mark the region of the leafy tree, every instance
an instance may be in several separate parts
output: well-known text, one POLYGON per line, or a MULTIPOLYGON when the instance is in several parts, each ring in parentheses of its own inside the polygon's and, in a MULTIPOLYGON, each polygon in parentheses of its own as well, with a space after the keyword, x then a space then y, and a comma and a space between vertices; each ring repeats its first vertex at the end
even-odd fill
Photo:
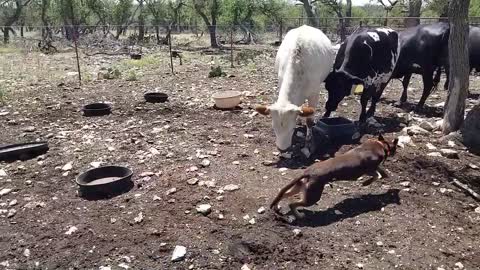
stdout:
POLYGON ((13 24, 21 17, 23 10, 32 0, 4 0, 0 2, 0 7, 2 11, 0 22, 1 26, 2 24, 4 28, 0 28, 0 31, 2 31, 4 36, 3 42, 6 44, 10 41, 10 32, 15 33, 12 27, 13 24))
POLYGON ((216 34, 217 28, 217 21, 220 15, 221 7, 221 0, 192 0, 195 11, 197 12, 204 22, 209 30, 211 47, 215 48, 219 47, 217 40, 216 34))

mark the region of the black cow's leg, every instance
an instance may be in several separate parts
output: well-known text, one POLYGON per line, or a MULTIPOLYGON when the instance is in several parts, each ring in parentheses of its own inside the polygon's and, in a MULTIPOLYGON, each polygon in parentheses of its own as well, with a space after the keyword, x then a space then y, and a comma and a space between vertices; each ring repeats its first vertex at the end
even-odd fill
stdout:
POLYGON ((376 105, 380 99, 383 92, 388 83, 387 81, 387 83, 383 83, 377 88, 379 89, 375 88, 375 89, 372 96, 372 101, 369 109, 367 113, 367 118, 373 117, 375 113, 376 107, 376 105))
POLYGON ((361 124, 365 123, 365 122, 367 118, 366 109, 368 102, 370 99, 372 95, 372 91, 374 91, 375 87, 373 86, 366 86, 361 96, 361 101, 360 99, 361 107, 361 112, 360 116, 359 121, 361 124))
POLYGON ((429 70, 425 70, 422 75, 423 83, 424 87, 421 99, 419 101, 416 107, 416 111, 417 110, 421 109, 424 105, 426 101, 432 90, 433 86, 433 71, 429 70))
POLYGON ((446 80, 444 86, 444 90, 448 90, 449 80, 449 67, 450 66, 446 65, 445 66, 446 80))
POLYGON ((400 100, 400 104, 402 104, 406 102, 408 97, 408 92, 407 94, 408 86, 412 75, 411 73, 406 75, 405 75, 402 82, 403 87, 403 91, 400 100))

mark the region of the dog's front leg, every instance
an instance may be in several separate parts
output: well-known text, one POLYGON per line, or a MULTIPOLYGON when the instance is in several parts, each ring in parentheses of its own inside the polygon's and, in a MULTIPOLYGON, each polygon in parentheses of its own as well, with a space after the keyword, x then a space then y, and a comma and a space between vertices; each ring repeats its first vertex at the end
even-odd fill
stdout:
POLYGON ((381 176, 381 178, 388 178, 389 176, 388 172, 383 168, 382 167, 378 167, 377 170, 377 171, 381 176))
POLYGON ((374 182, 375 181, 382 177, 381 172, 380 174, 377 170, 371 173, 366 174, 372 177, 368 179, 362 183, 362 186, 367 186, 374 182))

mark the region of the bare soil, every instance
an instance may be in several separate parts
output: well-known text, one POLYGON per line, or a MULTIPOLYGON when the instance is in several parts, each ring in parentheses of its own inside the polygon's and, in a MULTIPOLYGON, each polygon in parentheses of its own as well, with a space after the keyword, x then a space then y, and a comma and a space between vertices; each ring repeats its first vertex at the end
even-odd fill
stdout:
MULTIPOLYGON (((4 67, 0 80, 8 87, 6 105, 0 108, 0 143, 4 144, 46 140, 51 148, 46 155, 31 160, 0 164, 7 176, 0 176, 0 188, 13 190, 0 198, 0 269, 98 269, 109 266, 115 269, 240 269, 245 263, 252 269, 460 269, 480 269, 480 214, 474 210, 480 205, 450 182, 455 178, 480 191, 480 157, 470 153, 459 144, 448 146, 437 132, 412 137, 415 146, 407 145, 384 164, 391 176, 363 188, 359 182, 336 182, 326 190, 317 206, 304 210, 308 218, 293 225, 276 218, 268 209, 270 201, 282 187, 310 163, 300 159, 288 162, 279 159, 276 152, 270 118, 254 115, 253 104, 275 100, 276 80, 273 68, 275 48, 265 48, 251 60, 229 69, 228 55, 206 55, 199 52, 185 52, 182 67, 176 62, 176 76, 171 76, 165 50, 150 52, 151 57, 136 64, 122 56, 82 56, 82 68, 87 75, 81 88, 77 87, 73 57, 71 52, 48 56, 14 53, 0 54, 0 61, 4 67), (78 196, 75 177, 91 167, 92 162, 127 166, 133 170, 135 186, 128 192, 105 200, 86 200, 78 196), (245 91, 241 108, 230 111, 214 110, 211 93, 224 90, 245 91), (85 103, 109 101, 114 109, 111 115, 100 117, 83 117, 80 110, 85 103), (136 71, 137 81, 126 81, 125 76, 112 80, 97 80, 95 75, 101 67, 121 66, 124 75, 136 71), (428 156, 427 143, 459 151, 459 159, 428 156), (157 89, 169 94, 169 102, 161 104, 144 103, 143 93, 157 89), (212 59, 222 66, 228 77, 207 78, 212 59), (186 257, 178 262, 170 262, 175 245, 186 246, 186 257), (196 205, 209 203, 213 211, 207 216, 196 213, 196 205), (223 187, 230 184, 239 185, 238 191, 224 191, 223 187), (212 163, 204 168, 200 164, 205 157, 212 163), (72 162, 72 170, 61 170, 68 162, 72 162), (256 212, 261 207, 267 208, 265 214, 256 212), (8 218, 9 209, 15 209, 16 213, 8 218), (301 235, 295 235, 293 229, 300 229, 301 235)), ((377 110, 377 121, 386 124, 387 135, 400 135, 403 127, 395 115, 410 110, 413 106, 396 107, 392 105, 401 95, 401 83, 395 80, 388 88, 377 110)), ((432 122, 441 118, 442 109, 433 105, 445 100, 446 92, 438 89, 429 100, 426 112, 414 115, 413 125, 425 120, 432 122)), ((336 113, 356 120, 359 114, 358 96, 347 97, 336 113)), ((413 105, 421 95, 421 79, 417 75, 412 81, 409 99, 413 105)), ((480 79, 472 75, 470 107, 478 100, 480 79)), ((319 115, 323 112, 324 100, 320 99, 319 115)), ((343 152, 354 146, 344 146, 338 151, 343 152)), ((325 97, 327 93, 321 86, 321 94, 325 97)), ((374 136, 367 133, 363 139, 374 136)))

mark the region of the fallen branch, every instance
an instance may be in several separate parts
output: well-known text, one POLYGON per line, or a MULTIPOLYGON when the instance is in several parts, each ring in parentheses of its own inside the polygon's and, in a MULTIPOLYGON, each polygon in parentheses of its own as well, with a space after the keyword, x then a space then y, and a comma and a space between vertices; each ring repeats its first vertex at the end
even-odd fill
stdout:
POLYGON ((470 188, 465 184, 462 183, 456 179, 453 179, 453 184, 458 187, 462 189, 471 195, 472 197, 478 201, 480 201, 480 195, 470 188))

